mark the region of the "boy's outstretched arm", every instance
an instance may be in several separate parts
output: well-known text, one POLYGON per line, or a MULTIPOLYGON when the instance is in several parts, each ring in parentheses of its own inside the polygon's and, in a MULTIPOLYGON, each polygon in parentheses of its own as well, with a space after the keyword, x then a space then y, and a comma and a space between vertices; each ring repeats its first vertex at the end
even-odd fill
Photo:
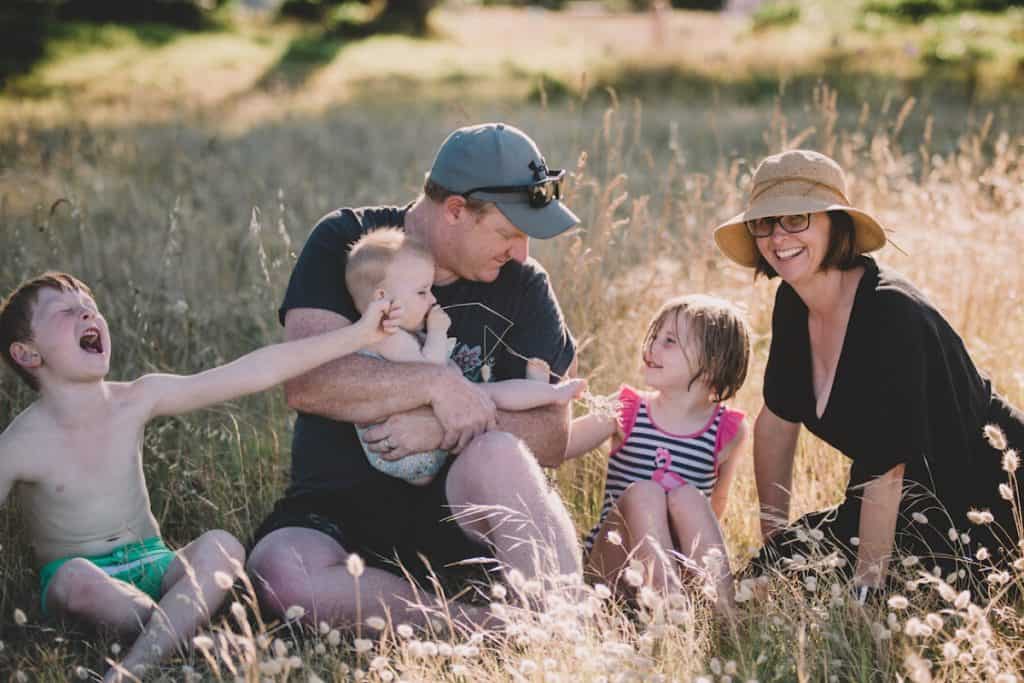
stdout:
POLYGON ((397 330, 401 312, 400 307, 382 299, 371 303, 362 317, 354 324, 322 334, 261 348, 225 365, 192 375, 153 374, 142 377, 133 384, 142 392, 141 400, 151 401, 150 416, 176 415, 267 389, 306 372, 331 360, 354 352, 380 341, 397 330))

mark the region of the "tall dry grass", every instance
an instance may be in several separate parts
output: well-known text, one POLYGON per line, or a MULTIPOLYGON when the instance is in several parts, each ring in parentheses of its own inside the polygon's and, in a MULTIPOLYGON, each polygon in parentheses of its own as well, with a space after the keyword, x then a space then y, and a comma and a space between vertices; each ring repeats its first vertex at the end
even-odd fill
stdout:
MULTIPOLYGON (((317 216, 337 206, 403 202, 413 196, 436 145, 449 129, 472 120, 505 117, 535 134, 550 161, 574 169, 568 200, 584 221, 580 232, 532 247, 550 272, 570 325, 581 342, 580 369, 598 394, 639 379, 638 348, 646 321, 665 297, 695 291, 719 294, 745 308, 754 334, 753 366, 736 404, 752 416, 758 412, 774 285, 728 264, 711 245, 710 228, 739 209, 755 162, 768 153, 800 145, 831 153, 848 171, 853 201, 881 218, 904 253, 887 246, 879 258, 907 274, 942 309, 1001 392, 1018 405, 1024 404, 1024 275, 1018 261, 1024 247, 1024 137, 1002 133, 984 113, 940 125, 911 101, 885 100, 875 106, 847 103, 822 85, 805 101, 780 100, 772 107, 717 107, 666 102, 587 103, 555 108, 428 104, 411 117, 403 107, 343 108, 318 118, 287 118, 229 135, 213 121, 122 127, 16 125, 0 134, 0 228, 4 237, 0 290, 43 268, 67 269, 91 283, 113 329, 113 379, 159 370, 189 373, 281 338, 275 312, 298 250, 317 216)), ((845 588, 824 569, 812 582, 782 575, 742 605, 740 622, 730 629, 714 621, 700 595, 644 596, 634 609, 612 603, 599 588, 550 590, 545 613, 517 611, 500 589, 492 598, 508 621, 503 635, 448 635, 443 605, 437 606, 441 629, 414 633, 399 624, 364 624, 357 635, 326 629, 302 636, 294 624, 263 625, 243 594, 198 648, 167 664, 166 677, 229 680, 640 680, 893 680, 1005 680, 1020 668, 1023 624, 1018 603, 997 590, 987 598, 931 578, 891 606, 852 607, 845 588)), ((270 392, 214 410, 157 422, 146 433, 144 458, 154 507, 169 542, 178 545, 215 526, 247 539, 287 482, 290 417, 279 392, 270 392)), ((21 672, 30 680, 64 680, 102 667, 114 643, 42 621, 35 576, 15 503, 0 513, 0 671, 21 672), (11 621, 16 608, 25 614, 24 625, 11 621)), ((793 514, 835 503, 841 494, 847 470, 842 458, 806 435, 800 442, 794 477, 793 514)), ((599 508, 605 471, 597 452, 550 473, 582 534, 590 528, 599 508)), ((758 544, 755 491, 748 445, 724 526, 734 563, 742 563, 758 544)), ((0 379, 0 425, 33 399, 7 372, 0 379)), ((1019 568, 996 578, 996 586, 1024 586, 1024 572, 1019 568)), ((529 594, 541 589, 517 578, 504 592, 529 594)))

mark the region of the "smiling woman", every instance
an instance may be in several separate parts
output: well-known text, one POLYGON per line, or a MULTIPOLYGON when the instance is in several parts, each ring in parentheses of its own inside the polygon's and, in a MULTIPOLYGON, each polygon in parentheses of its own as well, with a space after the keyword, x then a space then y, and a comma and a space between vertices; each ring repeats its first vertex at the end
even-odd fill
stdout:
POLYGON ((1005 433, 1011 447, 1024 445, 1024 416, 994 392, 990 381, 976 369, 961 339, 923 294, 903 277, 864 254, 885 246, 885 231, 873 217, 849 204, 843 171, 832 159, 812 151, 797 150, 769 157, 756 170, 748 209, 716 229, 715 240, 727 257, 769 277, 781 276, 772 318, 772 341, 764 379, 764 407, 755 425, 755 470, 765 546, 754 565, 763 569, 786 558, 841 551, 858 586, 878 587, 883 581, 893 552, 929 559, 928 568, 979 570, 978 556, 999 563, 1019 538, 1012 505, 998 490, 1007 480, 999 453, 983 435, 983 427, 994 423, 1005 433), (793 457, 801 424, 853 461, 845 502, 835 508, 811 514, 788 526, 793 457), (989 510, 991 522, 971 529, 969 511, 989 510), (809 547, 815 538, 824 545, 809 547))

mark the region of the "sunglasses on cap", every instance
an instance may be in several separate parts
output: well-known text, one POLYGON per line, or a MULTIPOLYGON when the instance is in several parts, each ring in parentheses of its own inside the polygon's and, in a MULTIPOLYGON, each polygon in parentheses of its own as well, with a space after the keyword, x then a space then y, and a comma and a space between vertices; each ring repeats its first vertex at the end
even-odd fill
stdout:
POLYGON ((506 186, 491 186, 477 187, 463 192, 461 196, 468 197, 477 192, 493 194, 519 194, 526 193, 531 208, 542 208, 548 205, 553 201, 562 197, 562 185, 566 172, 563 168, 550 170, 542 163, 530 162, 530 168, 534 171, 535 181, 529 185, 506 186))
POLYGON ((773 234, 776 223, 787 233, 798 233, 808 229, 810 222, 810 214, 798 214, 783 216, 773 216, 744 221, 749 233, 756 238, 762 238, 769 237, 773 234))

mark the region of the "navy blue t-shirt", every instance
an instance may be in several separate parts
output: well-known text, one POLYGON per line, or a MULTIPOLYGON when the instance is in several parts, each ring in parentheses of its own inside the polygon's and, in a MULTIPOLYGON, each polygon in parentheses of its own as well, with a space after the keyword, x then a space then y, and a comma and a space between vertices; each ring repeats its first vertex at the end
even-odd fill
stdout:
MULTIPOLYGON (((523 263, 507 261, 494 282, 488 283, 459 280, 447 285, 433 287, 433 293, 452 321, 448 334, 458 340, 452 358, 471 381, 482 381, 481 367, 490 365, 490 381, 524 377, 525 361, 508 350, 528 358, 536 357, 547 361, 555 374, 564 375, 575 357, 575 343, 567 327, 544 268, 532 258, 523 263)), ((359 316, 345 283, 346 258, 351 245, 367 232, 379 227, 403 227, 407 207, 341 208, 323 217, 311 232, 291 276, 279 317, 283 325, 287 311, 298 307, 330 310, 354 322, 359 316)), ((297 416, 292 445, 291 483, 286 496, 354 487, 377 474, 368 463, 352 424, 301 412, 297 416)))

